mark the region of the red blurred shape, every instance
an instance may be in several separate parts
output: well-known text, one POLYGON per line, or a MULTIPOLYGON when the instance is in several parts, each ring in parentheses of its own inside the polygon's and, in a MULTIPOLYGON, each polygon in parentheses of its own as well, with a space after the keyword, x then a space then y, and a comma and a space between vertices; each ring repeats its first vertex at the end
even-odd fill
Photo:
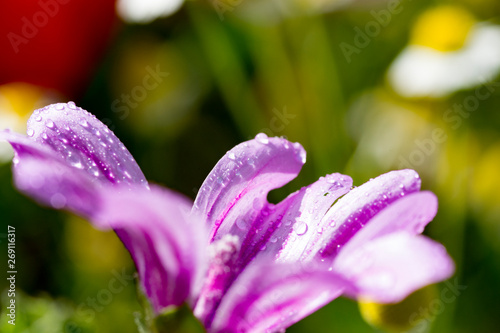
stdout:
POLYGON ((1 4, 0 25, 0 84, 19 81, 55 89, 70 97, 75 97, 81 94, 89 81, 110 40, 113 29, 117 22, 115 11, 115 0, 31 0, 9 1, 3 0, 1 4))

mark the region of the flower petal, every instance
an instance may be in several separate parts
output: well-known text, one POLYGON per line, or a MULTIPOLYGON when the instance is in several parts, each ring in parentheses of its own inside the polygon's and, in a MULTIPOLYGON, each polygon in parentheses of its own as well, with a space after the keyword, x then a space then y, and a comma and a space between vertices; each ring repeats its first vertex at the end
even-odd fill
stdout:
POLYGON ((419 191, 420 187, 420 179, 417 173, 412 170, 400 170, 386 173, 352 190, 337 201, 323 218, 322 224, 331 226, 322 235, 317 237, 312 245, 312 250, 307 253, 307 258, 314 256, 324 259, 335 257, 339 250, 344 245, 365 225, 379 212, 393 202, 411 193, 419 191))
POLYGON ((232 233, 236 235, 246 235, 252 228, 252 222, 267 203, 266 197, 270 190, 281 187, 296 177, 305 161, 305 152, 301 145, 297 143, 293 144, 282 138, 269 138, 263 134, 258 134, 255 139, 240 144, 228 152, 216 165, 203 184, 195 201, 193 212, 203 217, 211 227, 210 240, 217 239, 228 233, 232 233))
POLYGON ((437 197, 431 192, 425 191, 410 194, 394 202, 373 217, 369 224, 368 224, 356 233, 342 249, 341 252, 354 251, 360 246, 369 241, 374 239, 394 232, 403 231, 413 234, 418 234, 422 233, 426 225, 433 219, 437 212, 438 204, 437 197))
POLYGON ((142 287, 157 313, 169 306, 179 306, 185 302, 192 304, 195 295, 199 290, 199 280, 205 267, 204 249, 206 245, 203 241, 206 237, 204 229, 189 217, 191 206, 190 201, 179 194, 156 186, 148 190, 138 185, 129 191, 117 192, 114 187, 108 187, 103 197, 102 208, 95 220, 95 224, 102 228, 113 228, 117 233, 131 254, 138 271, 142 287))
POLYGON ((52 149, 70 165, 78 169, 84 170, 91 176, 103 182, 131 184, 142 184, 147 187, 146 180, 141 170, 129 152, 116 136, 101 122, 88 112, 76 106, 73 102, 50 105, 35 111, 28 121, 28 135, 31 139, 52 149))
MULTIPOLYGON (((257 227, 270 233, 265 239, 265 250, 261 251, 262 255, 274 255, 278 262, 290 262, 297 261, 311 250, 316 238, 321 237, 322 233, 331 226, 325 224, 323 217, 338 198, 345 194, 351 189, 352 181, 350 177, 338 173, 328 175, 294 193, 278 204, 269 216, 257 227)), ((251 233, 244 244, 251 244, 256 243, 256 239, 260 234, 251 233), (248 238, 254 241, 249 242, 248 238)), ((250 252, 251 247, 247 245, 242 247, 243 251, 250 252)), ((251 253, 254 257, 256 253, 251 253)))
POLYGON ((366 298, 379 303, 397 303, 413 292, 427 285, 447 279, 454 273, 454 263, 447 253, 444 246, 423 236, 416 236, 405 231, 401 231, 383 236, 368 242, 352 251, 345 252, 341 251, 334 263, 333 270, 343 275, 356 286, 356 290, 345 291, 348 295, 366 298))
POLYGON ((7 140, 13 147, 16 154, 13 163, 13 172, 15 184, 20 191, 33 198, 42 204, 58 209, 67 209, 77 214, 88 217, 92 216, 100 205, 98 185, 92 182, 91 178, 84 173, 70 166, 52 151, 46 147, 16 133, 0 132, 0 140, 7 140))
POLYGON ((269 260, 253 261, 238 278, 225 295, 210 328, 210 332, 219 333, 234 333, 238 332, 255 333, 280 331, 305 317, 339 296, 349 284, 337 274, 326 271, 323 267, 301 266, 300 263, 288 264, 269 263, 269 260))

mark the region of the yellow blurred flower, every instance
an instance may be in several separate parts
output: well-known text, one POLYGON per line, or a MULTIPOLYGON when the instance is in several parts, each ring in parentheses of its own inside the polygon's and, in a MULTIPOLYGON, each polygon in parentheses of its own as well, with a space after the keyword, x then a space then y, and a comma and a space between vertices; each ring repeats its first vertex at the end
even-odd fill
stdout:
MULTIPOLYGON (((25 83, 18 82, 0 85, 0 130, 9 129, 16 132, 26 133, 26 123, 29 117, 34 110, 51 103, 57 99, 55 93, 39 87, 25 83)), ((9 144, 5 142, 0 142, 0 163, 5 162, 12 159, 12 150, 9 144)))
POLYGON ((439 98, 450 94, 458 90, 472 88, 494 78, 500 71, 500 26, 487 23, 477 23, 471 13, 457 6, 447 5, 433 8, 423 13, 417 20, 413 28, 410 44, 399 55, 389 69, 388 74, 389 81, 396 92, 405 97, 417 98, 426 97, 439 98))
POLYGON ((425 12, 418 18, 413 28, 411 40, 411 44, 425 46, 440 51, 444 52, 457 50, 463 47, 469 34, 475 22, 474 17, 467 11, 459 7, 448 5, 438 7, 425 12))
POLYGON ((438 313, 432 310, 434 304, 440 301, 438 297, 437 289, 436 285, 430 285, 413 293, 399 303, 393 304, 380 304, 374 303, 368 300, 360 301, 358 304, 362 317, 370 324, 387 332, 395 332, 399 333, 409 331, 416 328, 418 332, 425 332, 425 328, 429 327, 431 322, 438 313))

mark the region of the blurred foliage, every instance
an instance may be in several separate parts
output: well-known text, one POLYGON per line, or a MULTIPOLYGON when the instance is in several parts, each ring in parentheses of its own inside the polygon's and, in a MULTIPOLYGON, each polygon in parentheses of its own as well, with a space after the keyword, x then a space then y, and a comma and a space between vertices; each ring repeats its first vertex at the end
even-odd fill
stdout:
MULTIPOLYGON (((129 148, 149 180, 172 188, 194 198, 206 175, 224 153, 238 143, 262 132, 300 142, 308 152, 308 160, 299 177, 286 186, 271 193, 270 200, 275 201, 328 173, 341 172, 351 175, 357 185, 386 171, 407 167, 417 170, 422 175, 423 189, 435 191, 440 201, 439 213, 424 233, 445 245, 457 265, 456 282, 467 287, 442 309, 432 323, 418 332, 496 332, 500 323, 497 304, 500 297, 500 201, 497 193, 500 186, 500 83, 497 71, 491 70, 492 82, 462 88, 440 97, 402 97, 387 77, 389 67, 410 44, 425 45, 441 52, 459 52, 468 42, 467 35, 475 24, 496 26, 500 15, 500 4, 497 0, 417 1, 356 1, 340 7, 337 1, 298 1, 279 7, 289 2, 248 0, 236 1, 188 1, 175 13, 146 24, 120 23, 89 85, 79 94, 64 96, 65 89, 44 95, 45 100, 66 100, 70 98, 105 122, 129 148)), ((0 165, 0 252, 6 253, 6 225, 16 226, 18 324, 14 330, 6 324, 4 313, 0 321, 1 332, 13 332, 138 332, 134 321, 140 308, 133 280, 129 279, 134 269, 128 254, 113 233, 100 233, 73 216, 41 207, 13 189, 9 162, 0 165), (118 273, 126 277, 119 293, 109 293, 109 283, 118 273), (70 321, 76 325, 73 331, 64 328, 70 321), (87 302, 100 298, 94 305, 87 302)), ((290 328, 288 332, 372 332, 380 330, 367 324, 353 300, 339 299, 290 328)), ((7 94, 0 92, 0 127, 12 126, 12 119, 23 122, 39 93, 13 93, 10 85, 7 94)), ((365 318, 384 327, 384 313, 375 307, 365 318)), ((436 298, 413 304, 416 310, 428 308, 436 298)), ((67 26, 63 29, 85 29, 85 26, 67 26)), ((6 290, 6 280, 1 279, 0 290, 6 290)), ((447 287, 440 283, 437 296, 447 287)), ((481 65, 473 61, 461 67, 481 65)), ((7 299, 2 297, 2 312, 7 299)))

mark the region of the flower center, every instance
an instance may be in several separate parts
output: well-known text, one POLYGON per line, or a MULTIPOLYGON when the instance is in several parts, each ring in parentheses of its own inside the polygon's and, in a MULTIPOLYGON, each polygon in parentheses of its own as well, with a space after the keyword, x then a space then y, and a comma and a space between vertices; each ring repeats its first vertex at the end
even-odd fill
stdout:
POLYGON ((195 315, 202 321, 205 326, 209 326, 213 318, 214 313, 220 302, 223 295, 229 286, 233 281, 237 268, 236 262, 238 258, 240 247, 240 241, 238 237, 233 235, 224 235, 222 238, 212 243, 209 248, 209 266, 206 279, 201 292, 200 297, 196 304, 194 311, 195 315))

